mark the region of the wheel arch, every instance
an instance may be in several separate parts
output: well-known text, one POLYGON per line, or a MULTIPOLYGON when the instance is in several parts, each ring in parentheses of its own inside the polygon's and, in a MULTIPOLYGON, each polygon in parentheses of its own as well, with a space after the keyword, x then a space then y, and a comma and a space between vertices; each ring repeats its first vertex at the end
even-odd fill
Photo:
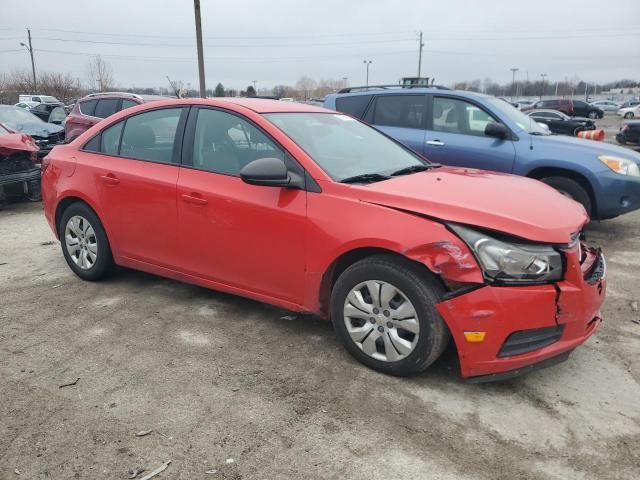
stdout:
POLYGON ((103 228, 104 228, 108 238, 109 238, 108 230, 102 217, 92 202, 83 196, 76 194, 70 194, 60 199, 59 200, 56 206, 54 218, 54 224, 56 228, 56 236, 59 236, 60 222, 64 211, 73 203, 82 203, 89 207, 98 218, 102 224, 103 228))
POLYGON ((597 199, 592 185, 586 176, 576 171, 560 167, 548 166, 543 167, 536 167, 525 176, 538 180, 553 176, 559 176, 568 178, 577 182, 587 193, 591 201, 592 209, 592 216, 598 216, 594 214, 598 211, 597 206, 597 199))
POLYGON ((330 303, 331 293, 334 285, 339 276, 350 266, 363 259, 378 255, 388 255, 409 263, 415 266, 420 275, 429 276, 436 279, 440 283, 447 292, 449 289, 440 276, 433 271, 425 264, 393 250, 381 247, 357 247, 344 252, 334 259, 325 270, 321 278, 319 293, 319 304, 322 316, 328 319, 330 316, 330 303))

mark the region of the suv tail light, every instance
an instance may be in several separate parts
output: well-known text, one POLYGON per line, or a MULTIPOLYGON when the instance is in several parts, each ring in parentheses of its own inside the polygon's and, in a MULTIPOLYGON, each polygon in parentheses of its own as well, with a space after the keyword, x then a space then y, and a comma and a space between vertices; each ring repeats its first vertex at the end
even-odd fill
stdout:
POLYGON ((48 155, 41 159, 41 175, 43 175, 49 166, 51 160, 49 156, 50 155, 48 155))

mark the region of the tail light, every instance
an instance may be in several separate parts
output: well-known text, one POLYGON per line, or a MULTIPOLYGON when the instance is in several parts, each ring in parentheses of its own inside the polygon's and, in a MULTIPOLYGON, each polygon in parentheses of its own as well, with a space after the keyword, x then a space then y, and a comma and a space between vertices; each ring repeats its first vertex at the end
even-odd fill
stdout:
POLYGON ((50 155, 46 155, 41 161, 41 175, 43 175, 49 166, 51 160, 49 156, 50 155))

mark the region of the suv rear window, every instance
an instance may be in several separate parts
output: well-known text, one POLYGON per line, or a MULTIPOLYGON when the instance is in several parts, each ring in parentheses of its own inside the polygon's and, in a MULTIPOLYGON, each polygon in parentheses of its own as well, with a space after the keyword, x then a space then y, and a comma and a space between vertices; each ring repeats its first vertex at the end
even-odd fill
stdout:
POLYGON ((90 116, 93 116, 96 108, 97 101, 98 100, 94 99, 92 100, 84 101, 80 102, 79 107, 82 114, 90 116))
POLYGON ((120 100, 116 98, 111 98, 107 99, 100 99, 95 109, 94 117, 102 118, 106 118, 118 111, 118 104, 120 100))
POLYGON ((350 96, 340 97, 336 99, 336 110, 361 119, 371 98, 371 95, 356 95, 354 96, 350 96))

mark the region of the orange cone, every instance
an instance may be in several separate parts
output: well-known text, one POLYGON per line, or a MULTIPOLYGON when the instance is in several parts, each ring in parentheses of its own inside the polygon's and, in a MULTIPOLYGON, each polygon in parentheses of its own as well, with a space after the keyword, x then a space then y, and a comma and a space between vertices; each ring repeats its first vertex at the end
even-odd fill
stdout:
POLYGON ((603 141, 605 137, 605 133, 603 129, 596 129, 598 130, 582 131, 578 132, 577 135, 578 137, 588 139, 599 141, 603 141))

